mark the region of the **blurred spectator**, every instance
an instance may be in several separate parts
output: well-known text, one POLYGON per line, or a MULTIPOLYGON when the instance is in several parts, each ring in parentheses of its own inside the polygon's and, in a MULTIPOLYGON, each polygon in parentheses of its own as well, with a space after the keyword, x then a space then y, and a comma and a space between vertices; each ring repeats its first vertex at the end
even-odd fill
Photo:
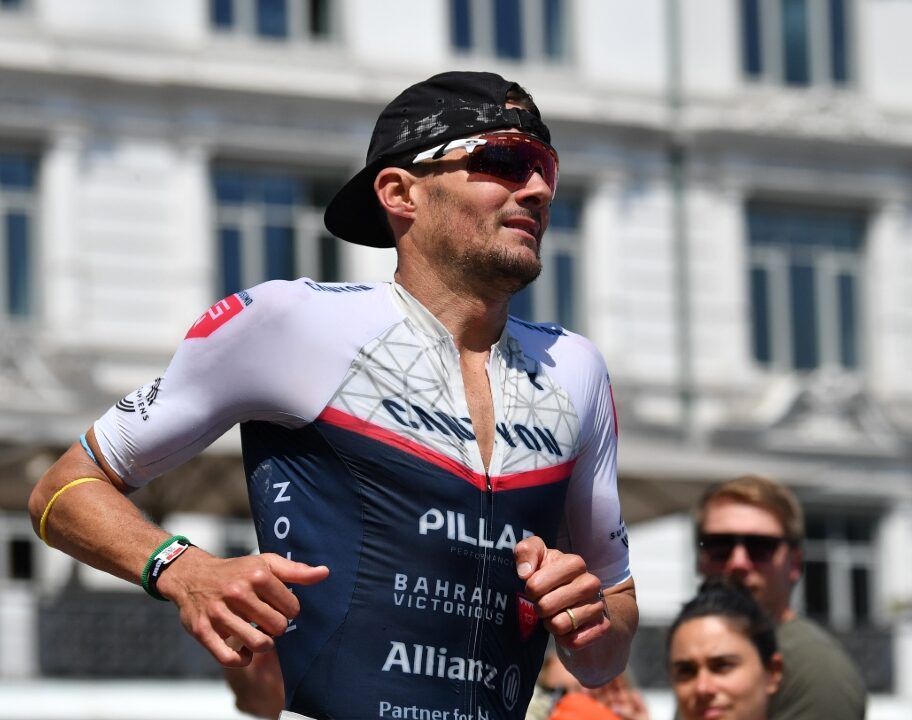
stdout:
POLYGON ((699 572, 705 577, 722 576, 732 578, 744 586, 776 624, 777 641, 784 659, 784 672, 781 685, 770 706, 770 717, 776 720, 857 720, 865 717, 866 689, 859 673, 842 648, 826 631, 808 619, 799 617, 791 606, 791 592, 802 574, 804 530, 803 514, 797 498, 784 486, 763 477, 745 475, 712 488, 700 500, 696 516, 699 572))
POLYGON ((620 720, 649 720, 649 715, 647 707, 641 694, 630 681, 629 673, 623 673, 608 683, 598 688, 587 690, 589 695, 611 709, 620 720))
POLYGON ((686 603, 670 628, 668 638, 668 666, 679 715, 684 720, 767 720, 770 698, 779 686, 782 673, 782 658, 777 649, 774 624, 743 587, 723 578, 712 578, 706 581, 695 598, 686 603))
POLYGON ((525 720, 650 720, 644 701, 640 694, 631 684, 626 673, 620 675, 609 682, 596 688, 585 688, 562 665, 551 642, 548 649, 525 720))

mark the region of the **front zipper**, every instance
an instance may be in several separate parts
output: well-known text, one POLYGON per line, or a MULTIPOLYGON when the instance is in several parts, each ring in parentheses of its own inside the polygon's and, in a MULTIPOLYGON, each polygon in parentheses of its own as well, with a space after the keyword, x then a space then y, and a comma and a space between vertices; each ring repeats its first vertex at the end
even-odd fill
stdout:
MULTIPOLYGON (((497 467, 498 453, 497 433, 495 429, 490 458, 487 467, 480 463, 484 473, 484 490, 479 493, 479 516, 483 519, 486 534, 490 534, 494 526, 494 503, 495 495, 490 470, 497 467)), ((487 374, 493 409, 495 427, 500 420, 499 411, 504 409, 499 406, 503 399, 500 389, 500 374, 494 366, 498 348, 492 347, 487 366, 487 374)), ((493 564, 491 560, 492 548, 481 544, 479 535, 479 557, 476 575, 476 583, 485 597, 491 586, 491 572, 493 564)), ((482 660, 483 636, 485 619, 483 611, 481 617, 473 619, 470 626, 469 643, 469 656, 476 660, 482 660)), ((463 709, 466 714, 477 717, 480 706, 480 690, 477 683, 467 681, 465 701, 463 709)), ((460 369, 459 377, 461 381, 463 398, 465 393, 465 382, 460 369)), ((477 450, 479 461, 481 460, 481 450, 479 446, 477 450)))
MULTIPOLYGON (((494 498, 493 483, 488 470, 485 469, 485 490, 480 493, 480 514, 484 521, 485 534, 490 534, 494 525, 494 498)), ((481 541, 482 537, 479 532, 479 547, 481 558, 479 562, 477 578, 477 585, 481 589, 482 595, 486 596, 491 586, 491 581, 490 577, 492 564, 490 558, 491 548, 486 544, 482 545, 481 541)), ((484 645, 483 634, 485 619, 485 613, 481 612, 479 617, 473 620, 471 650, 472 657, 477 660, 483 660, 481 651, 484 645)), ((477 683, 469 683, 465 712, 473 716, 479 711, 480 703, 479 697, 480 693, 477 683)))

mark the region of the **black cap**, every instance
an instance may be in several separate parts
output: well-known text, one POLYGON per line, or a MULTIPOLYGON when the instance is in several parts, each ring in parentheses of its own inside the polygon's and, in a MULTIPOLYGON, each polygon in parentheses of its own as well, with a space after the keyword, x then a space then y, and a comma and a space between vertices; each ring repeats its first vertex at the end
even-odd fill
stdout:
POLYGON ((499 128, 519 128, 550 143, 550 134, 537 109, 506 108, 507 93, 515 88, 525 93, 517 83, 509 81, 494 73, 452 71, 439 74, 408 88, 386 106, 377 120, 367 154, 365 168, 352 178, 333 198, 325 211, 324 222, 328 230, 336 236, 353 243, 376 247, 394 247, 395 242, 373 188, 377 173, 385 167, 404 165, 422 150, 453 140, 499 128))

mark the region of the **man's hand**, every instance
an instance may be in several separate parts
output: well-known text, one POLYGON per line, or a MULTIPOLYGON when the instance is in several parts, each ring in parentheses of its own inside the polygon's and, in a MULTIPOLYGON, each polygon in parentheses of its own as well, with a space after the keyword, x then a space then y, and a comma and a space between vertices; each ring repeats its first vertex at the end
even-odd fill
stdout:
POLYGON ((276 720, 280 715, 284 707, 284 690, 283 679, 277 656, 274 651, 254 654, 250 664, 245 667, 224 669, 224 676, 235 697, 235 706, 239 711, 258 717, 276 720))
POLYGON ((286 584, 310 585, 323 581, 330 572, 326 566, 314 567, 270 553, 225 559, 215 557, 191 546, 158 581, 157 591, 178 605, 183 627, 225 667, 241 667, 249 664, 253 652, 266 652, 274 647, 273 638, 284 633, 290 620, 299 614, 301 604, 286 584))
POLYGON ((526 580, 526 595, 534 604, 535 609, 547 629, 555 637, 555 641, 564 648, 576 650, 587 646, 608 633, 611 627, 605 606, 599 595, 601 585, 599 578, 589 572, 582 557, 547 548, 543 540, 536 535, 518 542, 514 552, 519 578, 526 580))
POLYGON ((558 655, 565 667, 587 688, 598 687, 623 671, 627 663, 631 643, 638 621, 634 584, 632 578, 600 591, 600 579, 588 571, 583 557, 548 548, 541 538, 533 536, 518 543, 515 550, 517 573, 526 583, 526 593, 547 630, 552 633, 558 646, 558 655))

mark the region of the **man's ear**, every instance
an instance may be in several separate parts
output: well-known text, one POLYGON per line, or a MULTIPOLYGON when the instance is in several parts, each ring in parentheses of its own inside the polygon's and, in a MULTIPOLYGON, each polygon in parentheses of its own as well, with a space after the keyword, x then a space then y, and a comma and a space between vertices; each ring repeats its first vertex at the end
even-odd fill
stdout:
POLYGON ((412 188, 417 178, 406 170, 401 168, 389 167, 380 171, 374 180, 374 189, 381 207, 394 218, 411 221, 415 215, 415 206, 411 194, 412 188))

